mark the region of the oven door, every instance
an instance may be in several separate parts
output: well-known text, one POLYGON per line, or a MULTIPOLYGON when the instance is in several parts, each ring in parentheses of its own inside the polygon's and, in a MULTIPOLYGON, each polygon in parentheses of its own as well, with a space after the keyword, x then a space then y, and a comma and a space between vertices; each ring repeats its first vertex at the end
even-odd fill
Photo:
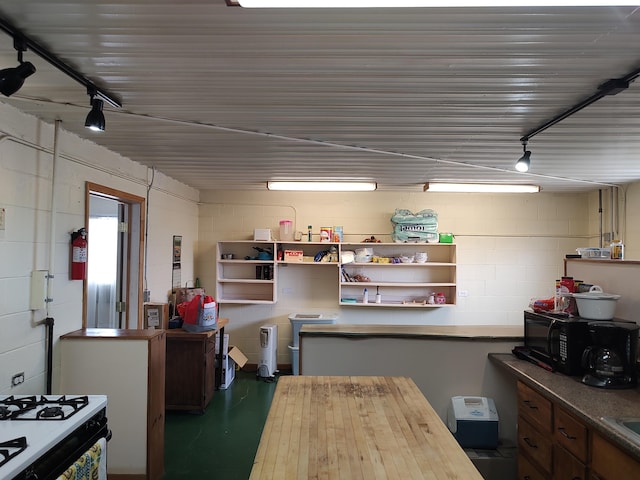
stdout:
MULTIPOLYGON (((108 441, 111 437, 111 433, 108 428, 105 412, 102 411, 79 427, 45 454, 36 460, 13 480, 55 480, 71 466, 100 439, 104 438, 108 441)), ((102 461, 106 461, 106 454, 102 461)))

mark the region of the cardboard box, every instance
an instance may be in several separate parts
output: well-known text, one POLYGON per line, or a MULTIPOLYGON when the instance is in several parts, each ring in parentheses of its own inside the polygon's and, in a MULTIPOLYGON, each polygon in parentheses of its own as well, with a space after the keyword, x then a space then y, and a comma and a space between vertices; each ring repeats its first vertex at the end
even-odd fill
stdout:
POLYGON ((228 354, 223 356, 222 365, 222 377, 220 389, 228 389, 235 377, 236 364, 240 369, 247 363, 248 359, 237 347, 233 345, 229 347, 228 354))
POLYGON ((144 313, 143 324, 143 329, 167 329, 169 320, 168 315, 168 303, 157 303, 147 302, 143 304, 144 313))
POLYGON ((303 262, 303 251, 301 250, 284 250, 284 261, 287 262, 303 262))
POLYGON ((205 289, 198 287, 196 288, 177 288, 175 291, 175 301, 177 305, 183 302, 188 302, 192 300, 196 295, 205 295, 205 289))

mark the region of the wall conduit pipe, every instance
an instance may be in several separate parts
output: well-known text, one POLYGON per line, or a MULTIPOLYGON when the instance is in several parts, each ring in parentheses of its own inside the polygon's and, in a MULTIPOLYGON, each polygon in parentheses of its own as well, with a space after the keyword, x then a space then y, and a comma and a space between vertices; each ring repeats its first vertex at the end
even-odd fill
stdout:
POLYGON ((603 222, 602 199, 602 189, 598 189, 598 204, 599 226, 599 247, 603 249, 603 222))
POLYGON ((46 375, 46 393, 51 395, 52 391, 53 361, 53 346, 54 320, 50 315, 50 310, 49 305, 53 298, 53 282, 55 265, 56 217, 57 213, 56 202, 57 181, 56 183, 57 163, 59 156, 59 134, 61 121, 56 119, 54 130, 54 145, 52 161, 51 195, 50 202, 51 208, 49 230, 49 248, 48 271, 46 309, 46 317, 44 321, 47 331, 45 348, 47 356, 46 375))

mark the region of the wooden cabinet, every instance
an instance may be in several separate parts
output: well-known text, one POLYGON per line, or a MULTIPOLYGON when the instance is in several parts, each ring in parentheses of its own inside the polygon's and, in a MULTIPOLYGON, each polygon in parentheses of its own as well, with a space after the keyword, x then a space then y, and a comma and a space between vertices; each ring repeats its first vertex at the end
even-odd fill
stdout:
POLYGON ((218 303, 277 303, 277 279, 279 275, 286 275, 286 268, 334 268, 338 287, 338 305, 363 307, 430 308, 454 305, 457 297, 456 282, 456 245, 433 243, 348 243, 284 242, 220 241, 217 246, 217 265, 216 296, 218 303), (327 256, 320 262, 309 261, 295 262, 286 259, 278 260, 278 251, 295 250, 302 251, 304 260, 311 260, 319 252, 330 250, 334 246, 335 256, 327 256), (343 252, 354 252, 363 248, 370 248, 381 261, 340 263, 343 252), (428 259, 423 263, 393 263, 393 258, 414 257, 419 253, 426 253, 428 259), (256 248, 273 252, 275 260, 258 260, 259 252, 256 248), (368 289, 369 299, 367 303, 362 302, 364 288, 368 289), (376 292, 381 293, 382 303, 375 303, 376 292), (438 295, 444 300, 438 303, 438 295), (433 295, 433 303, 428 302, 433 295))
POLYGON ((548 479, 559 480, 634 480, 640 477, 640 462, 627 454, 586 425, 563 407, 550 401, 539 392, 519 381, 517 385, 518 397, 518 479, 523 480, 548 479))
POLYGON ((179 329, 167 330, 166 353, 166 369, 165 404, 167 410, 185 410, 203 413, 213 396, 216 386, 215 353, 215 346, 216 334, 220 333, 220 339, 224 337, 224 327, 229 319, 218 319, 218 330, 195 333, 179 329))
POLYGON ((60 394, 97 394, 108 395, 107 412, 109 427, 113 434, 109 442, 108 473, 110 479, 132 477, 150 480, 160 479, 164 474, 164 406, 166 337, 165 330, 83 329, 60 336, 61 365, 60 394))

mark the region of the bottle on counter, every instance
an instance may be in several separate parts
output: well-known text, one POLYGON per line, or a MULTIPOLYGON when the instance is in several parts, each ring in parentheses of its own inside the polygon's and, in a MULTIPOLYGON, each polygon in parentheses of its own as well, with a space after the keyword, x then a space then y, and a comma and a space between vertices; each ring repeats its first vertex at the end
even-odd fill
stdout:
POLYGON ((363 302, 364 304, 368 303, 368 289, 366 288, 364 288, 363 295, 363 302))
POLYGON ((308 242, 312 242, 312 225, 308 225, 308 234, 307 232, 308 238, 308 242))
POLYGON ((624 247, 623 242, 617 239, 614 239, 612 243, 610 245, 610 257, 611 259, 620 260, 624 259, 624 247))
POLYGON ((380 304, 381 304, 381 295, 379 291, 379 286, 377 286, 376 294, 375 299, 375 303, 380 304))

